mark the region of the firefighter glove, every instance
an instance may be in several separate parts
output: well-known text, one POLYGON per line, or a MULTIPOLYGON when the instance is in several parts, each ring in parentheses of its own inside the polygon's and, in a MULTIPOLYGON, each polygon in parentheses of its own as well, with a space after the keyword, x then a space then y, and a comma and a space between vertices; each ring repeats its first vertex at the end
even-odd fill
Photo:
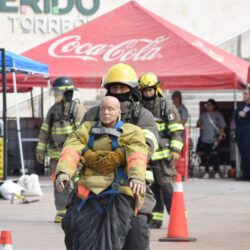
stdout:
POLYGON ((169 160, 171 165, 174 165, 176 161, 180 158, 180 153, 174 151, 173 150, 170 154, 169 160))
POLYGON ((146 186, 145 182, 138 179, 134 179, 134 178, 130 180, 129 183, 129 187, 132 189, 133 193, 138 195, 141 194, 145 194, 146 190, 146 186))
POLYGON ((108 174, 116 170, 123 162, 124 156, 123 152, 121 148, 118 148, 114 151, 107 151, 99 150, 95 151, 89 150, 84 154, 84 160, 85 160, 84 164, 85 166, 98 172, 103 175, 108 174))
POLYGON ((59 192, 62 192, 66 185, 69 183, 70 179, 69 175, 65 173, 59 173, 56 178, 56 187, 59 192))
POLYGON ((41 163, 39 164, 44 164, 45 154, 41 152, 36 152, 36 158, 37 162, 41 163))

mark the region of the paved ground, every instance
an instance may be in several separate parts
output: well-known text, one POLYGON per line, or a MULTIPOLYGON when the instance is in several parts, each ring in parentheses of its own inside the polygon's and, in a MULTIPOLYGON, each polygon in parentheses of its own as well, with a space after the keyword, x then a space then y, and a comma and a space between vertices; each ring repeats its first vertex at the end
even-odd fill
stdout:
MULTIPOLYGON (((184 189, 185 203, 188 213, 188 217, 189 237, 197 237, 197 241, 192 243, 174 243, 158 242, 158 239, 167 235, 168 216, 165 215, 164 229, 152 230, 151 235, 151 250, 180 249, 189 250, 215 250, 250 250, 250 182, 241 182, 227 179, 225 180, 211 180, 191 179, 184 184, 184 189)), ((41 180, 41 185, 45 195, 40 200, 38 203, 28 204, 20 204, 17 200, 13 205, 8 201, 0 200, 0 230, 11 230, 13 239, 13 250, 61 250, 65 249, 63 242, 63 233, 59 225, 52 222, 55 212, 53 205, 52 186, 46 177, 41 180)))

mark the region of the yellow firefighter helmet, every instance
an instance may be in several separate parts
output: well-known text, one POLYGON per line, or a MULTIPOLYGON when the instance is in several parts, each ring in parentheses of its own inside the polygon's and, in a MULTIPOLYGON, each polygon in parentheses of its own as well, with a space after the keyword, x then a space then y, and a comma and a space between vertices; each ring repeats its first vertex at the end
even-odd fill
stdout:
POLYGON ((119 63, 112 66, 108 69, 106 73, 103 77, 102 86, 103 87, 107 88, 109 86, 115 83, 121 83, 126 85, 132 88, 135 88, 138 84, 138 77, 135 71, 130 65, 122 63, 119 63))
POLYGON ((139 78, 139 82, 141 89, 149 88, 154 87, 156 90, 156 95, 161 96, 162 98, 163 94, 162 89, 160 87, 161 84, 158 78, 155 74, 151 72, 149 72, 142 74, 139 78))

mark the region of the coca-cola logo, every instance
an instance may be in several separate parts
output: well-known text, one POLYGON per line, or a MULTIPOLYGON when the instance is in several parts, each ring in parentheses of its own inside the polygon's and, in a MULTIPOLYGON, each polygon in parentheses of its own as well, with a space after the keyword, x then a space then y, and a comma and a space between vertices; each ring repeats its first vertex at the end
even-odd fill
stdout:
POLYGON ((49 55, 53 57, 60 58, 77 58, 85 61, 88 60, 95 61, 102 60, 107 62, 114 61, 120 61, 124 62, 129 60, 136 61, 142 61, 151 60, 162 57, 161 52, 162 47, 160 45, 165 41, 169 40, 171 38, 164 36, 160 36, 154 39, 135 39, 127 40, 118 44, 94 44, 89 42, 81 43, 81 36, 75 35, 71 36, 67 36, 57 40, 51 44, 48 50, 49 55))

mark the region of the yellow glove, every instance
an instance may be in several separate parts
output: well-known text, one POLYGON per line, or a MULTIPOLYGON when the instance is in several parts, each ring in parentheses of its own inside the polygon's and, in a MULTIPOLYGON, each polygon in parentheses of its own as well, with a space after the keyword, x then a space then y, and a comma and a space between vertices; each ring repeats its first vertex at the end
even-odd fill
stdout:
POLYGON ((123 151, 119 148, 118 148, 114 151, 107 151, 99 150, 95 151, 89 150, 84 154, 85 166, 98 172, 101 174, 108 174, 114 171, 122 164, 123 160, 123 151))
POLYGON ((170 154, 169 158, 170 164, 170 165, 174 165, 176 161, 180 158, 180 153, 172 151, 170 154))
POLYGON ((44 164, 45 154, 41 152, 36 152, 36 158, 37 162, 41 163, 39 164, 44 164))

